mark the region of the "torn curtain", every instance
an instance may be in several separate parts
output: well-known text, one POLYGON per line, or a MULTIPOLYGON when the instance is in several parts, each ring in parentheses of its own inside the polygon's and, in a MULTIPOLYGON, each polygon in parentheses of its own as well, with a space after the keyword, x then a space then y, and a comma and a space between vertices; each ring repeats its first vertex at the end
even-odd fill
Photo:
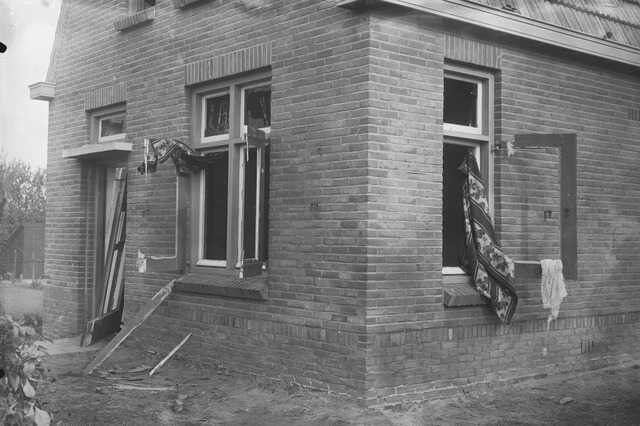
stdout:
POLYGON ((220 159, 220 156, 226 154, 222 152, 207 153, 203 154, 194 150, 186 144, 178 140, 158 139, 149 139, 149 157, 136 169, 142 174, 155 172, 158 163, 163 163, 170 158, 173 160, 178 175, 186 175, 190 173, 196 172, 220 159))
POLYGON ((473 284, 478 292, 487 299, 489 304, 501 321, 508 324, 511 320, 517 305, 517 297, 513 286, 514 278, 514 262, 504 254, 497 242, 492 222, 489 213, 486 189, 479 172, 479 168, 473 153, 469 151, 459 169, 466 177, 463 187, 463 205, 465 220, 465 251, 461 267, 472 276, 473 284))

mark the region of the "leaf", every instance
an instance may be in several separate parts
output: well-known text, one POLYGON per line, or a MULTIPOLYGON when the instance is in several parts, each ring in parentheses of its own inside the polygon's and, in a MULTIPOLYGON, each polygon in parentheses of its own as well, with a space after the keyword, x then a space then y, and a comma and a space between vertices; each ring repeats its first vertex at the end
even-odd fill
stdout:
POLYGON ((23 367, 23 372, 28 376, 30 376, 35 370, 35 363, 31 362, 26 362, 23 367))
POLYGON ((35 390, 31 384, 28 379, 26 379, 22 387, 24 394, 27 398, 31 398, 35 397, 35 390))
POLYGON ((9 384, 13 392, 15 392, 18 390, 20 382, 20 378, 17 374, 13 373, 8 373, 8 378, 9 384))
POLYGON ((51 418, 49 414, 47 412, 36 407, 35 410, 34 421, 37 426, 49 426, 51 422, 51 418))

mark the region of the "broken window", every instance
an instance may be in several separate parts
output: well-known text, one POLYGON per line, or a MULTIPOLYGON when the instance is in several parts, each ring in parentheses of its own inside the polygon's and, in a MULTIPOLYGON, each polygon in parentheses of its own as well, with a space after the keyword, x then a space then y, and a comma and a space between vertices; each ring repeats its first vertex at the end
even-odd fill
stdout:
POLYGON ((194 132, 199 137, 194 146, 205 152, 219 152, 224 148, 226 156, 205 171, 200 181, 200 215, 202 219, 200 232, 202 236, 196 264, 200 266, 221 266, 238 268, 244 274, 250 266, 252 271, 259 271, 266 266, 267 253, 268 165, 269 158, 268 154, 271 119, 271 91, 268 79, 256 81, 239 80, 229 83, 200 88, 194 92, 194 105, 196 109, 194 132))
POLYGON ((218 140, 227 139, 229 131, 229 94, 213 95, 204 97, 203 102, 202 141, 207 142, 218 140))
POLYGON ((201 222, 201 264, 213 266, 224 266, 226 261, 227 241, 228 183, 228 152, 220 152, 214 162, 202 171, 201 196, 202 201, 201 222))
POLYGON ((465 181, 465 175, 457 168, 462 164, 469 147, 451 144, 445 144, 443 151, 443 234, 443 267, 458 267, 464 251, 465 236, 464 221, 464 214, 462 201, 463 193, 462 187, 465 181))
POLYGON ((251 128, 258 130, 265 131, 271 127, 271 91, 269 86, 262 86, 260 87, 245 89, 245 93, 244 102, 245 106, 244 117, 244 124, 251 128))
POLYGON ((465 177, 457 168, 463 163, 467 151, 471 150, 480 166, 480 170, 488 190, 491 204, 491 188, 492 174, 490 164, 489 146, 491 142, 489 120, 491 116, 489 93, 492 82, 492 75, 456 66, 446 66, 445 71, 443 101, 443 171, 442 250, 443 256, 442 265, 444 274, 464 274, 460 266, 465 244, 464 214, 462 202, 465 177))
POLYGON ((483 82, 477 79, 461 76, 458 74, 445 74, 444 83, 443 106, 443 121, 445 130, 467 133, 483 133, 482 116, 484 103, 482 90, 483 86, 483 82))

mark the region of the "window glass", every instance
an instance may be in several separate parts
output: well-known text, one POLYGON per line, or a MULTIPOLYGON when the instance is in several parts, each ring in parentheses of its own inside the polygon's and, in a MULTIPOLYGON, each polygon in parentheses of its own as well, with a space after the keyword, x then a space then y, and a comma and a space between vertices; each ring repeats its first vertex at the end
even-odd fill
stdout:
POLYGON ((100 119, 100 138, 123 134, 126 130, 125 115, 119 115, 117 116, 107 117, 100 119))
POLYGON ((244 116, 244 124, 253 129, 265 129, 271 126, 271 91, 269 86, 262 86, 264 87, 253 88, 245 90, 245 98, 244 103, 245 107, 244 116))
POLYGON ((228 183, 228 152, 221 152, 216 160, 204 170, 205 176, 204 224, 203 235, 203 258, 210 260, 226 260, 227 236, 227 205, 228 183))
POLYGON ((460 261, 464 252, 465 232, 464 225, 463 196, 463 192, 462 188, 465 180, 464 174, 457 169, 462 164, 466 154, 470 148, 464 146, 445 143, 443 149, 443 233, 443 267, 456 267, 460 265, 460 261))
POLYGON ((209 137, 229 134, 229 111, 230 99, 228 94, 218 96, 205 98, 205 115, 203 137, 209 137))
POLYGON ((257 257, 255 248, 256 242, 256 234, 257 182, 257 148, 250 148, 247 162, 245 166, 244 189, 244 216, 243 221, 244 225, 243 234, 244 259, 252 259, 257 257))
POLYGON ((460 80, 452 78, 444 78, 444 123, 452 124, 471 127, 478 127, 478 85, 477 83, 460 80))

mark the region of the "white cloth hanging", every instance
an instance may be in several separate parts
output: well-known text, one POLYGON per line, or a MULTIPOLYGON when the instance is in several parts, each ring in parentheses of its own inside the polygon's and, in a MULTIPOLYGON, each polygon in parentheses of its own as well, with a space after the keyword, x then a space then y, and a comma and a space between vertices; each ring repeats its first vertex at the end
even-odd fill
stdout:
POLYGON ((543 259, 541 262, 542 275, 541 284, 541 290, 543 306, 546 309, 550 309, 549 321, 554 320, 558 317, 560 306, 563 300, 567 295, 563 274, 563 266, 561 260, 547 259, 543 259))

